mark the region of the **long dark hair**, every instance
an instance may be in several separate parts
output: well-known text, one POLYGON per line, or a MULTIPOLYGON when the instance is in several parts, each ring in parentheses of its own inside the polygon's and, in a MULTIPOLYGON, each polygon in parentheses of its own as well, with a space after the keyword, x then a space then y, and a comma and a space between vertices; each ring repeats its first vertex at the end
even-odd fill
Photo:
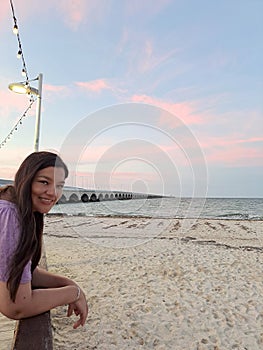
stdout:
POLYGON ((68 168, 59 156, 55 153, 42 151, 44 152, 35 152, 29 155, 22 163, 15 176, 14 185, 15 203, 17 204, 21 229, 20 239, 13 256, 12 256, 9 267, 9 277, 7 282, 7 286, 9 290, 11 300, 15 302, 16 295, 24 268, 28 261, 32 260, 31 271, 32 273, 38 264, 41 257, 43 228, 43 214, 38 212, 33 212, 32 205, 31 190, 33 181, 37 172, 48 167, 62 167, 65 172, 65 179, 68 175, 68 168))

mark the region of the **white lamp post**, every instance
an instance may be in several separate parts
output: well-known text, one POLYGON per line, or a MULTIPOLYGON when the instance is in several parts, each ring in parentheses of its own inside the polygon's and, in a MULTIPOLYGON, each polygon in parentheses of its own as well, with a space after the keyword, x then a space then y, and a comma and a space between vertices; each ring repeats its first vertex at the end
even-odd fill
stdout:
POLYGON ((14 92, 22 94, 33 94, 37 96, 37 100, 36 117, 35 126, 34 147, 34 151, 37 152, 39 151, 39 143, 40 125, 41 109, 42 91, 42 87, 43 75, 41 72, 36 79, 33 80, 38 80, 38 89, 36 89, 32 87, 25 82, 19 83, 13 83, 9 84, 9 89, 14 92))

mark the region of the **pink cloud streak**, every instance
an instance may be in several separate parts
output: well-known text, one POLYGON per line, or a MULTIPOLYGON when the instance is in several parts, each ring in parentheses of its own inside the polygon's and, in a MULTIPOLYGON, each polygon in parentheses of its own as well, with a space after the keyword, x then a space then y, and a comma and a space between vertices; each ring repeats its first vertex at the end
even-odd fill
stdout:
POLYGON ((65 91, 68 89, 64 86, 59 86, 48 84, 44 84, 43 87, 44 90, 49 92, 60 93, 65 91))
POLYGON ((213 163, 229 165, 236 166, 259 166, 263 164, 263 157, 262 148, 259 144, 263 142, 263 137, 237 138, 230 137, 212 138, 211 137, 201 141, 201 146, 204 151, 206 158, 209 163, 213 163))
POLYGON ((80 24, 85 20, 87 13, 87 7, 90 3, 90 1, 80 0, 75 0, 67 1, 69 0, 65 0, 61 2, 56 3, 62 12, 65 18, 65 21, 69 27, 73 30, 77 30, 80 24))
POLYGON ((160 124, 165 124, 173 128, 177 127, 178 123, 177 119, 178 118, 183 121, 186 125, 199 124, 204 124, 204 117, 195 113, 194 103, 187 102, 185 103, 175 103, 162 100, 150 96, 144 95, 135 95, 130 99, 134 102, 139 103, 144 103, 159 107, 172 114, 166 113, 162 113, 160 120, 159 119, 160 124), (173 118, 174 114, 177 118, 174 118, 173 118))
MULTIPOLYGON (((9 119, 11 113, 15 112, 17 113, 21 113, 22 114, 18 116, 22 116, 23 113, 29 105, 29 101, 28 96, 15 94, 10 91, 7 89, 3 90, 0 90, 0 119, 9 119)), ((32 107, 32 109, 27 113, 30 115, 34 114, 34 107, 32 107)))
POLYGON ((215 137, 213 138, 206 138, 206 140, 201 142, 203 148, 207 148, 220 147, 224 148, 230 146, 241 144, 245 144, 254 143, 263 142, 263 137, 259 137, 243 138, 235 138, 231 137, 231 138, 224 137, 220 138, 215 137))
POLYGON ((226 148, 217 150, 217 149, 210 150, 209 152, 206 152, 206 158, 209 164, 225 165, 232 166, 246 166, 244 167, 259 166, 263 164, 263 158, 262 152, 263 151, 251 148, 243 149, 245 148, 235 147, 230 148, 226 148))
POLYGON ((0 19, 1 24, 3 24, 3 21, 7 19, 9 17, 10 17, 11 12, 10 5, 9 6, 8 2, 3 2, 2 0, 1 4, 0 19))
POLYGON ((88 82, 76 82, 75 84, 79 87, 88 91, 99 93, 104 90, 111 89, 110 85, 108 84, 106 80, 102 79, 97 79, 99 80, 96 80, 88 82))
POLYGON ((57 97, 66 97, 70 95, 71 95, 71 91, 70 87, 65 86, 61 85, 57 85, 45 84, 43 86, 43 96, 47 95, 47 99, 50 101, 54 99, 54 96, 57 100, 57 97))
MULTIPOLYGON (((67 0, 59 1, 47 0, 40 5, 35 1, 29 0, 27 1, 18 1, 14 3, 15 11, 18 17, 23 19, 24 21, 31 17, 42 16, 50 13, 50 11, 58 13, 57 14, 69 29, 73 31, 77 31, 81 24, 102 20, 104 15, 108 12, 109 5, 106 0, 98 2, 94 0, 67 0)), ((1 22, 6 21, 11 17, 11 9, 9 4, 3 1, 1 3, 0 18, 1 22)), ((22 20, 18 23, 22 22, 22 20)))
POLYGON ((100 0, 99 2, 95 0, 65 0, 61 1, 56 2, 52 1, 52 3, 57 5, 59 14, 63 13, 63 18, 66 25, 73 31, 77 31, 82 24, 96 23, 101 22, 107 13, 110 7, 110 2, 106 0, 100 0))

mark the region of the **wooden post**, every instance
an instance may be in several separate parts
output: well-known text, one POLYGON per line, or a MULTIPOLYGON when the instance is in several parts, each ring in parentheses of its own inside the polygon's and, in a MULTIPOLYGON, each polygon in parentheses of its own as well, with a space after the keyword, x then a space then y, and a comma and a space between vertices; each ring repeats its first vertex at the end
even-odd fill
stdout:
MULTIPOLYGON (((49 350, 53 350, 53 339, 51 321, 50 313, 49 311, 42 314, 32 317, 24 319, 17 321, 16 326, 14 333, 14 337, 12 346, 12 350, 49 350)), ((46 256, 44 252, 41 260, 40 265, 43 268, 47 269, 46 256)))

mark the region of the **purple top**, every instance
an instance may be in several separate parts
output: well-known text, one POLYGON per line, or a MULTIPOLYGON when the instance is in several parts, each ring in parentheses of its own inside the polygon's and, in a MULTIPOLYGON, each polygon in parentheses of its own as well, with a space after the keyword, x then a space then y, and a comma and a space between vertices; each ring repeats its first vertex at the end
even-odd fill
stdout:
MULTIPOLYGON (((8 266, 10 259, 13 254, 18 243, 20 233, 20 229, 18 217, 17 208, 15 204, 11 202, 4 200, 0 200, 0 281, 6 282, 8 279, 8 266)), ((20 283, 26 283, 30 282, 32 278, 31 269, 31 260, 26 265, 23 272, 20 283)))

